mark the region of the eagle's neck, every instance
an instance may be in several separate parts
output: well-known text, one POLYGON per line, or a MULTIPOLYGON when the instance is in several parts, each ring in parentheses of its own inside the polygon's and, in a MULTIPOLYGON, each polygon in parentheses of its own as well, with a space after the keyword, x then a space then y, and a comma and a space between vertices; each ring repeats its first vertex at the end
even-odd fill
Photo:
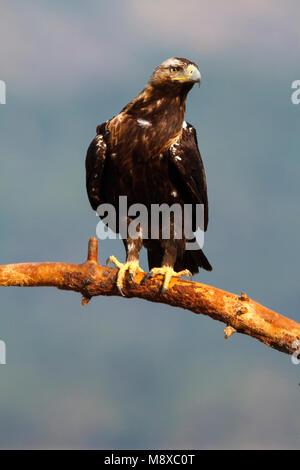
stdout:
POLYGON ((183 87, 171 89, 167 87, 161 87, 148 85, 124 110, 127 115, 136 120, 139 125, 143 127, 150 141, 152 140, 153 149, 160 147, 162 151, 166 147, 171 145, 181 134, 185 115, 186 103, 186 99, 189 89, 183 87))
POLYGON ((178 87, 171 88, 148 84, 146 88, 130 103, 123 110, 128 114, 135 117, 159 119, 161 117, 173 115, 175 114, 178 119, 181 119, 181 126, 183 122, 185 111, 187 94, 190 88, 186 87, 178 87))
POLYGON ((111 137, 111 145, 119 152, 126 147, 127 154, 139 154, 145 159, 152 158, 159 155, 172 145, 181 135, 185 115, 186 97, 190 88, 186 87, 174 88, 154 86, 148 84, 146 88, 114 118, 109 122, 109 128, 111 137))

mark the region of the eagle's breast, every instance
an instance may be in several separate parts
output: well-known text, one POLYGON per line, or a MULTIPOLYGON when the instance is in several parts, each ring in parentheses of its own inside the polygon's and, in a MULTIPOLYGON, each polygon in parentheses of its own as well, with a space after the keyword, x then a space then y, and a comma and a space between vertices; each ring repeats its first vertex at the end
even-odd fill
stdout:
POLYGON ((146 160, 157 157, 164 152, 181 136, 185 110, 185 103, 181 104, 178 96, 171 99, 158 99, 147 106, 144 104, 128 110, 124 110, 110 121, 108 126, 110 133, 110 147, 112 152, 118 154, 127 160, 130 159, 146 160))

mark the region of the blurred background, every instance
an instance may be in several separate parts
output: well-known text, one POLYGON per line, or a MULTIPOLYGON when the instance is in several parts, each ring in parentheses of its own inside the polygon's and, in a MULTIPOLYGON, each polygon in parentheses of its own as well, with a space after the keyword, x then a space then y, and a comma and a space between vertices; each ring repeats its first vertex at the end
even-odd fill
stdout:
MULTIPOLYGON (((143 88, 155 66, 171 56, 184 56, 198 63, 204 81, 188 95, 187 120, 197 128, 199 144, 207 172, 211 222, 205 239, 205 251, 214 268, 212 273, 201 272, 195 279, 238 294, 243 291, 259 302, 299 322, 299 238, 300 106, 291 104, 291 81, 300 79, 299 60, 299 1, 217 0, 204 1, 152 0, 20 1, 14 0, 0 2, 0 77, 7 85, 7 105, 0 105, 0 181, 1 239, 0 263, 36 261, 84 262, 89 237, 95 235, 97 220, 86 199, 84 166, 85 152, 98 124, 113 116, 143 88)), ((82 308, 80 295, 48 288, 1 288, 0 337, 7 345, 7 366, 0 366, 0 448, 140 449, 163 448, 235 448, 300 449, 300 367, 292 364, 290 358, 248 337, 236 334, 226 342, 223 333, 224 325, 201 315, 136 299, 96 298, 82 308)), ((121 241, 100 242, 101 263, 111 254, 125 259, 121 241)), ((146 269, 145 255, 141 264, 146 269)))

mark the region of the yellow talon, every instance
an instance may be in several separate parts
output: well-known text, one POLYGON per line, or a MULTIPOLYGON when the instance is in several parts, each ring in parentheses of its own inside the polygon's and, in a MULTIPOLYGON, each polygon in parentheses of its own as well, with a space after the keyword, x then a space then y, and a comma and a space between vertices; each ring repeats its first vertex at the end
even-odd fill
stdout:
POLYGON ((124 296, 122 289, 125 280, 126 274, 126 272, 128 272, 130 276, 130 278, 134 285, 135 285, 134 277, 138 272, 142 272, 144 271, 140 268, 138 260, 136 261, 129 261, 125 263, 123 263, 119 262, 115 256, 111 256, 107 259, 106 264, 112 263, 113 264, 119 269, 117 277, 117 287, 121 295, 124 296))
POLYGON ((189 278, 192 279, 192 275, 190 271, 189 270, 185 270, 178 272, 174 271, 172 267, 166 266, 164 267, 156 268, 152 268, 150 272, 145 276, 144 281, 145 281, 150 278, 160 274, 164 276, 164 279, 162 288, 161 293, 164 294, 169 287, 169 284, 172 277, 182 277, 184 276, 189 278))

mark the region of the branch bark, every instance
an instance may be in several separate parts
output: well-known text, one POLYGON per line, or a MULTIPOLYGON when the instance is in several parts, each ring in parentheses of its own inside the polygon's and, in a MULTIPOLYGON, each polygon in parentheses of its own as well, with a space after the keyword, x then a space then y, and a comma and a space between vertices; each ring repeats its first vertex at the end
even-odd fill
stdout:
MULTIPOLYGON (((161 276, 152 278, 141 284, 144 275, 140 273, 135 276, 135 286, 128 280, 123 290, 127 297, 138 297, 149 301, 161 303, 190 310, 195 313, 207 315, 226 324, 225 332, 225 338, 229 338, 235 332, 243 333, 259 340, 268 346, 291 355, 296 349, 294 342, 300 339, 300 324, 273 311, 248 298, 246 294, 237 295, 203 284, 184 280, 172 277, 168 291, 162 296, 161 292, 161 276)), ((50 286, 65 290, 72 290, 82 294, 82 304, 86 305, 92 297, 100 295, 112 296, 120 295, 116 287, 116 280, 117 270, 103 266, 98 263, 98 243, 96 238, 91 238, 89 242, 87 262, 81 264, 61 263, 21 263, 0 266, 0 286, 21 286, 25 287, 50 286)))

